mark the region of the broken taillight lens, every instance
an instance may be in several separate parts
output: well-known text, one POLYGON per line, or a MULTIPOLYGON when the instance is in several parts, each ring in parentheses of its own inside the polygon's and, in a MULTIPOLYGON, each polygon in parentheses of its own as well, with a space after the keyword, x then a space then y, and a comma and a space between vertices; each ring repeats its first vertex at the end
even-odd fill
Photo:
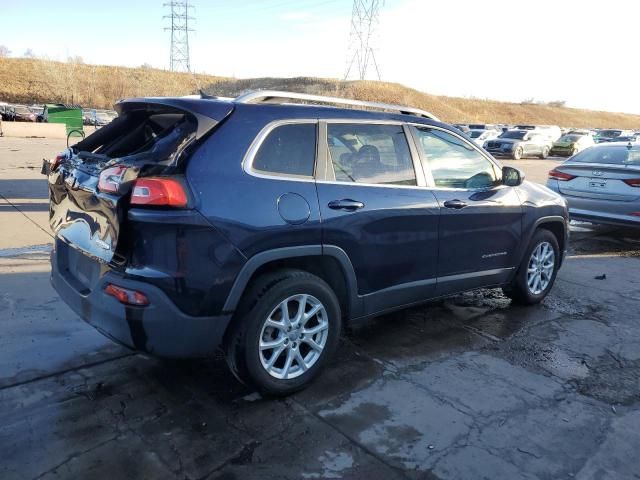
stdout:
POLYGON ((115 193, 117 192, 119 188, 127 168, 126 166, 115 166, 106 169, 101 172, 99 178, 98 186, 98 190, 102 192, 115 193))
POLYGON ((157 177, 155 178, 142 178, 135 181, 131 198, 131 205, 142 205, 167 206, 181 208, 186 207, 188 203, 188 198, 184 187, 180 181, 172 178, 157 177))

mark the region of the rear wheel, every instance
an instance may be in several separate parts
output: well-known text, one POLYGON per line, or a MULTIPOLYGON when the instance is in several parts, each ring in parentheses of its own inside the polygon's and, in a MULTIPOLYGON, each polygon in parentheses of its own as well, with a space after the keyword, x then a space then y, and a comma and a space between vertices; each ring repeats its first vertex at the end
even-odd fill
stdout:
POLYGON ((527 249, 514 279, 509 287, 504 289, 505 294, 515 301, 524 304, 535 304, 543 300, 552 287, 555 280, 560 259, 559 247, 555 235, 546 229, 537 229, 527 249))
POLYGON ((514 150, 513 155, 513 159, 515 160, 519 160, 521 159, 523 155, 523 151, 522 147, 519 146, 514 150))
POLYGON ((285 395, 305 387, 322 369, 337 347, 341 328, 341 316, 339 303, 334 292, 322 279, 305 271, 287 270, 259 278, 246 294, 225 345, 227 360, 232 371, 244 383, 250 385, 267 394, 285 395))

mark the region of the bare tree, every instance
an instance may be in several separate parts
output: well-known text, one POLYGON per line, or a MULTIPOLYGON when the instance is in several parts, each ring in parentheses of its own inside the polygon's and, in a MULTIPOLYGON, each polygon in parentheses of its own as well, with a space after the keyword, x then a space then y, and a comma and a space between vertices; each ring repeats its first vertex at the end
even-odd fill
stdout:
POLYGON ((30 48, 29 48, 24 52, 23 57, 28 58, 36 58, 36 56, 32 49, 30 48))
POLYGON ((11 50, 10 52, 9 48, 4 45, 0 45, 0 57, 9 57, 11 54, 11 50))

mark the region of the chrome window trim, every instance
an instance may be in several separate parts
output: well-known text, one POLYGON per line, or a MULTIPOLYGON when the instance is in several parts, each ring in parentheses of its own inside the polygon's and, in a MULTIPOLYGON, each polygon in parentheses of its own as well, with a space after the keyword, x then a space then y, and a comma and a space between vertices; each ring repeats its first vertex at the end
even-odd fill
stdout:
POLYGON ((326 149, 326 166, 328 175, 322 179, 317 179, 317 183, 360 186, 394 188, 409 188, 413 189, 426 187, 423 169, 420 163, 420 158, 416 158, 417 151, 412 139, 408 134, 407 129, 407 122, 395 120, 355 119, 348 119, 342 118, 338 119, 322 119, 320 123, 325 125, 324 136, 318 140, 321 147, 326 149), (333 167, 333 162, 328 145, 328 128, 329 124, 388 125, 393 125, 400 126, 404 133, 412 163, 416 180, 416 185, 375 184, 375 183, 352 182, 335 180, 335 171, 333 167))
MULTIPOLYGON (((412 122, 407 122, 407 125, 411 127, 419 127, 439 130, 456 137, 466 144, 471 146, 475 150, 483 157, 490 162, 494 169, 496 169, 496 174, 502 171, 502 167, 495 159, 479 148, 475 143, 470 141, 459 134, 450 130, 438 126, 428 125, 412 122)), ((500 187, 504 185, 496 185, 491 187, 471 188, 458 188, 437 186, 434 179, 430 168, 427 161, 422 162, 422 155, 418 139, 414 138, 418 152, 420 156, 422 167, 428 184, 428 188, 436 190, 447 191, 479 191, 488 190, 500 187)), ((412 133, 415 131, 412 128, 412 133)))
POLYGON ((258 178, 302 182, 315 182, 316 171, 318 164, 319 134, 317 126, 318 119, 301 118, 303 119, 282 119, 273 121, 264 126, 256 136, 244 156, 241 165, 245 173, 258 178), (253 163, 256 155, 264 141, 271 132, 277 128, 284 125, 290 125, 292 124, 316 124, 316 149, 314 161, 314 174, 310 176, 278 173, 270 174, 253 168, 253 163))

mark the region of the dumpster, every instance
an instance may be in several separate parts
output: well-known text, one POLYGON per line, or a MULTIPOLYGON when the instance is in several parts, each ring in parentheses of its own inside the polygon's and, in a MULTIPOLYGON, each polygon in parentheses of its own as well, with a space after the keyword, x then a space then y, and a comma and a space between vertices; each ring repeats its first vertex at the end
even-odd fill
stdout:
POLYGON ((77 105, 53 104, 47 104, 44 108, 43 117, 45 122, 52 123, 61 123, 65 124, 68 138, 73 136, 84 137, 83 122, 83 112, 81 107, 77 105))

